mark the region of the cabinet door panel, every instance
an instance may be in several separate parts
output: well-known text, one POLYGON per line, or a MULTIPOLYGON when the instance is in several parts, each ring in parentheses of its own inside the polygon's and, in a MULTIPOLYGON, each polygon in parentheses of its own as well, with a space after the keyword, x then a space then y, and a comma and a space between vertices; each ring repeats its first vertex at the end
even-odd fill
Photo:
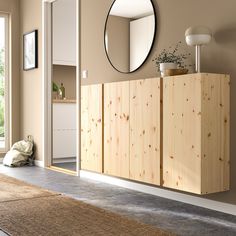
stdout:
POLYGON ((202 192, 203 194, 229 190, 230 188, 230 131, 230 86, 229 84, 230 80, 229 76, 223 75, 218 75, 204 74, 201 79, 202 83, 202 126, 201 130, 202 154, 203 157, 201 166, 202 170, 201 176, 202 180, 202 192))
POLYGON ((76 155, 76 104, 74 103, 71 104, 67 103, 54 103, 53 106, 53 158, 62 158, 75 157, 76 155))
POLYGON ((160 114, 160 81, 159 77, 154 79, 150 79, 131 81, 130 84, 130 178, 134 180, 160 185, 160 114))
POLYGON ((192 76, 185 76, 169 77, 165 78, 163 83, 164 87, 163 94, 163 182, 164 180, 163 186, 170 188, 197 193, 201 193, 201 83, 198 75, 194 75, 192 76))
POLYGON ((71 104, 67 103, 54 103, 53 106, 53 129, 56 130, 67 130, 71 129, 76 130, 76 104, 74 103, 71 104))
POLYGON ((91 85, 87 86, 82 86, 81 91, 81 169, 102 173, 102 118, 102 92, 103 88, 102 85, 91 85))
POLYGON ((61 0, 53 2, 53 11, 52 13, 53 17, 52 21, 53 39, 53 64, 75 66, 76 64, 76 0, 61 0))
POLYGON ((164 102, 163 106, 164 114, 164 127, 163 134, 164 138, 163 159, 163 168, 164 186, 197 194, 206 194, 229 190, 229 182, 230 174, 229 169, 230 165, 229 158, 229 141, 230 97, 229 76, 225 75, 209 74, 197 74, 165 78, 164 83, 164 91, 163 96, 164 102))
POLYGON ((120 82, 116 83, 104 84, 104 173, 107 174, 127 178, 129 178, 129 82, 120 82))
POLYGON ((76 130, 53 130, 53 158, 57 159, 58 158, 69 158, 76 157, 76 130))

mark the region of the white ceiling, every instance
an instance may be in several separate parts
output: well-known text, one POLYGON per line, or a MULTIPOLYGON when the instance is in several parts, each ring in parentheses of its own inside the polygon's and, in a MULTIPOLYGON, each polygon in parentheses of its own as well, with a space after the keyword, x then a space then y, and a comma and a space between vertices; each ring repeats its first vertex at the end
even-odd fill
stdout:
POLYGON ((148 15, 153 14, 153 7, 150 0, 116 0, 115 3, 114 3, 110 13, 112 15, 129 18, 137 18, 139 17, 148 15))

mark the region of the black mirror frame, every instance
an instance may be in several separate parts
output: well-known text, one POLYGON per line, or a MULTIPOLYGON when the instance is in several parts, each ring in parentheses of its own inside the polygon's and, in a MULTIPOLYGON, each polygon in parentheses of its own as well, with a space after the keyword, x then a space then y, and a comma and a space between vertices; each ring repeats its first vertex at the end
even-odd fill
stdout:
POLYGON ((134 70, 129 72, 125 72, 121 71, 114 66, 109 57, 106 47, 106 28, 109 16, 112 8, 114 4, 117 0, 114 0, 110 8, 109 9, 108 14, 106 18, 104 30, 104 47, 107 58, 110 64, 114 69, 120 73, 125 74, 130 74, 135 72, 141 68, 146 62, 150 55, 153 49, 156 37, 157 23, 157 16, 155 6, 153 2, 153 0, 150 0, 151 3, 153 8, 155 23, 154 33, 153 37, 152 44, 148 53, 145 59, 141 65, 134 70))

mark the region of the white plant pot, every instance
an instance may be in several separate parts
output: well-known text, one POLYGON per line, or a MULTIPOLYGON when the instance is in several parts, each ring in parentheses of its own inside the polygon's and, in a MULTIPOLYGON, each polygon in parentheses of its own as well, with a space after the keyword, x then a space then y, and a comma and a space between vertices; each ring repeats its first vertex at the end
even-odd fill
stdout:
POLYGON ((165 70, 170 69, 177 69, 177 64, 175 63, 160 63, 160 70, 162 78, 164 75, 165 77, 165 70))

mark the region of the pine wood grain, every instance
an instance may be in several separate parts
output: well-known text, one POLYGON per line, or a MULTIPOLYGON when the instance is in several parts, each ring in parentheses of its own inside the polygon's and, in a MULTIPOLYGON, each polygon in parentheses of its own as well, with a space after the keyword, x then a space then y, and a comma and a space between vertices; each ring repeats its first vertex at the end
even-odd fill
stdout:
POLYGON ((163 103, 163 186, 166 187, 198 194, 205 194, 229 190, 229 107, 230 103, 229 94, 229 76, 212 74, 195 74, 189 75, 170 77, 164 78, 163 103))
POLYGON ((103 145, 102 141, 103 123, 102 125, 103 113, 103 85, 100 84, 96 85, 81 86, 81 169, 86 170, 102 173, 103 164, 102 149, 103 145))
POLYGON ((110 175, 117 176, 125 178, 129 178, 129 154, 130 150, 129 141, 130 117, 129 106, 129 81, 125 82, 120 82, 104 84, 104 173, 110 175))
POLYGON ((130 82, 130 179, 153 184, 160 185, 160 78, 152 78, 154 79, 136 80, 130 82))

